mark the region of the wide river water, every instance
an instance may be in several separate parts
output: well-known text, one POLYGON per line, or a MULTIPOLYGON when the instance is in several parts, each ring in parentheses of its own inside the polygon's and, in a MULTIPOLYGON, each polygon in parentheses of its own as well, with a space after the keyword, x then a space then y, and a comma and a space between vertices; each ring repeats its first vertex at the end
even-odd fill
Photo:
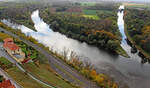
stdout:
MULTIPOLYGON (((35 32, 28 28, 22 25, 17 26, 18 29, 21 29, 22 32, 29 36, 31 36, 36 39, 40 42, 56 51, 60 53, 66 50, 70 52, 73 51, 78 55, 84 57, 82 60, 87 60, 91 62, 97 69, 97 71, 103 73, 107 74, 112 77, 116 79, 116 81, 120 83, 120 88, 124 87, 124 83, 128 85, 131 88, 150 88, 150 64, 146 63, 145 64, 141 64, 141 59, 138 55, 136 52, 136 54, 132 54, 131 52, 131 48, 127 43, 125 39, 126 39, 126 36, 124 32, 124 22, 123 18, 124 14, 123 10, 121 13, 120 11, 117 13, 118 17, 118 27, 122 35, 123 40, 121 45, 128 54, 129 54, 130 58, 126 58, 121 56, 116 56, 99 49, 97 47, 91 46, 85 43, 82 43, 76 40, 68 38, 66 36, 54 31, 49 27, 51 26, 47 24, 40 18, 38 9, 32 13, 31 17, 34 23, 34 26, 37 31, 38 32, 35 32)), ((16 27, 16 25, 12 24, 5 20, 3 20, 3 22, 10 26, 16 27)), ((124 9, 124 6, 120 6, 119 9, 124 9)))

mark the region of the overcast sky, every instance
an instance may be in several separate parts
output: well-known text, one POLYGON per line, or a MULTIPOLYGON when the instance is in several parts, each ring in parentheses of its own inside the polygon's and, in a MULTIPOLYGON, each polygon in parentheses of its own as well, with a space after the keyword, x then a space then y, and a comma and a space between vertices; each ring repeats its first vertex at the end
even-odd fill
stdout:
MULTIPOLYGON (((150 2, 150 0, 102 0, 105 1, 129 1, 142 2, 150 2)), ((92 1, 93 0, 91 0, 91 1, 92 1)))
MULTIPOLYGON (((150 2, 150 0, 85 0, 85 1, 136 1, 136 2, 150 2)), ((15 0, 0 0, 0 1, 15 1, 15 0)), ((16 1, 23 1, 23 0, 16 0, 16 1)), ((80 0, 73 0, 73 1, 80 1, 80 0)), ((71 1, 71 0, 68 0, 68 1, 71 1)), ((61 1, 61 0, 58 0, 61 1)), ((84 1, 84 0, 81 0, 84 1)), ((39 0, 38 0, 39 1, 39 0)), ((42 0, 41 1, 42 1, 42 0)), ((57 1, 57 0, 56 0, 57 1)), ((66 0, 67 1, 67 0, 66 0)))
POLYGON ((150 1, 150 0, 113 0, 116 1, 150 1))

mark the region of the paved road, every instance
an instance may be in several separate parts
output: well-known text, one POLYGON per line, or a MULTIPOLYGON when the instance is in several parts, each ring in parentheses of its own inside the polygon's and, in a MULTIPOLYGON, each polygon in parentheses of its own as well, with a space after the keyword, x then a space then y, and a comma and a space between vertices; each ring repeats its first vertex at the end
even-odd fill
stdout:
MULTIPOLYGON (((2 46, 3 46, 2 42, 0 42, 0 57, 4 57, 8 59, 8 60, 17 66, 21 71, 26 72, 29 77, 30 75, 30 77, 38 82, 51 88, 55 88, 54 87, 46 83, 45 83, 42 81, 38 79, 31 74, 29 73, 22 67, 16 62, 18 61, 16 61, 4 50, 2 46)), ((1 69, 0 70, 0 74, 2 74, 7 78, 11 79, 12 82, 17 86, 18 86, 18 84, 10 78, 6 72, 1 69)), ((20 88, 22 87, 18 87, 16 88, 20 88)))
POLYGON ((34 48, 38 51, 42 53, 49 61, 50 62, 50 66, 60 75, 64 78, 73 83, 80 86, 80 87, 85 88, 99 88, 96 84, 88 80, 82 76, 81 75, 80 76, 78 72, 69 66, 64 62, 61 60, 57 58, 52 56, 49 52, 46 51, 42 48, 36 45, 31 42, 20 37, 2 28, 0 28, 0 31, 3 31, 8 34, 16 38, 18 38, 24 42, 24 43, 28 44, 28 45, 33 47, 34 48), (72 78, 73 77, 75 78, 72 78))
POLYGON ((6 58, 10 60, 8 61, 12 61, 10 62, 15 63, 16 61, 9 56, 7 52, 6 54, 6 52, 3 48, 3 44, 4 43, 0 42, 0 55, 1 57, 5 57, 6 58))
MULTIPOLYGON (((15 85, 16 88, 23 88, 13 80, 7 73, 0 68, 0 75, 4 75, 3 76, 6 80, 10 80, 13 85, 15 85)), ((6 54, 2 47, 2 43, 0 41, 0 57, 5 57, 9 59, 12 63, 14 63, 16 62, 12 59, 11 58, 7 53, 6 54)))

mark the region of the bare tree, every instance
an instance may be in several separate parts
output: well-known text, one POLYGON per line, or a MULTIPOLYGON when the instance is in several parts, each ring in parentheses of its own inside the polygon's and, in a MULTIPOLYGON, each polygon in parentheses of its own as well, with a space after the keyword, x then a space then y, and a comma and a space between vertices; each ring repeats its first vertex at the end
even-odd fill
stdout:
POLYGON ((66 60, 68 59, 69 49, 67 49, 64 47, 62 54, 63 55, 63 59, 66 60))

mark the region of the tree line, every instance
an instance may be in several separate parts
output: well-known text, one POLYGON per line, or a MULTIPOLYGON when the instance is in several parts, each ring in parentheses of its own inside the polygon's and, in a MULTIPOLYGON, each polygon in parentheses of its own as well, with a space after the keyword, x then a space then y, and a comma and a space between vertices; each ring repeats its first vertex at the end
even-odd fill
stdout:
POLYGON ((102 48, 106 50, 109 50, 115 53, 116 49, 120 48, 120 46, 121 36, 117 26, 117 16, 112 14, 116 14, 116 13, 112 11, 112 13, 108 13, 107 15, 104 13, 98 13, 98 14, 100 18, 99 20, 96 20, 83 17, 81 14, 77 14, 59 13, 51 13, 49 8, 44 9, 40 10, 40 15, 46 23, 50 24, 51 29, 55 31, 59 32, 66 35, 67 36, 71 38, 76 39, 82 42, 85 42, 91 45, 94 45, 100 48, 102 48))
MULTIPOLYGON (((46 5, 42 5, 38 3, 34 4, 25 4, 27 3, 22 4, 12 3, 8 3, 12 5, 9 5, 5 6, 5 4, 0 7, 6 7, 1 10, 0 11, 0 19, 6 18, 4 19, 10 19, 18 24, 22 24, 36 31, 34 27, 34 25, 31 19, 31 14, 34 10, 39 9, 40 11, 40 15, 46 23, 51 24, 51 26, 52 30, 57 31, 71 38, 76 39, 82 42, 85 42, 91 45, 98 46, 96 47, 102 48, 109 51, 117 53, 116 52, 118 48, 120 48, 121 35, 118 29, 117 24, 117 18, 115 10, 116 10, 116 7, 112 5, 106 6, 99 4, 94 5, 96 6, 80 7, 84 9, 86 9, 84 8, 91 10, 101 10, 101 12, 98 12, 97 15, 101 19, 97 20, 96 20, 88 18, 81 16, 84 14, 82 13, 74 13, 60 12, 52 13, 51 10, 52 6, 46 5), (110 12, 108 13, 104 13, 108 11, 110 12)), ((68 5, 66 6, 69 7, 75 7, 75 5, 72 6, 68 5)), ((55 8, 58 8, 59 6, 60 5, 55 5, 55 8)), ((65 7, 63 6, 61 5, 61 7, 65 7)))
POLYGON ((129 34, 133 39, 137 45, 138 45, 144 50, 149 53, 150 53, 150 20, 149 22, 150 16, 150 10, 146 9, 141 10, 137 9, 127 9, 125 20, 127 25, 127 29, 129 33, 129 34))

